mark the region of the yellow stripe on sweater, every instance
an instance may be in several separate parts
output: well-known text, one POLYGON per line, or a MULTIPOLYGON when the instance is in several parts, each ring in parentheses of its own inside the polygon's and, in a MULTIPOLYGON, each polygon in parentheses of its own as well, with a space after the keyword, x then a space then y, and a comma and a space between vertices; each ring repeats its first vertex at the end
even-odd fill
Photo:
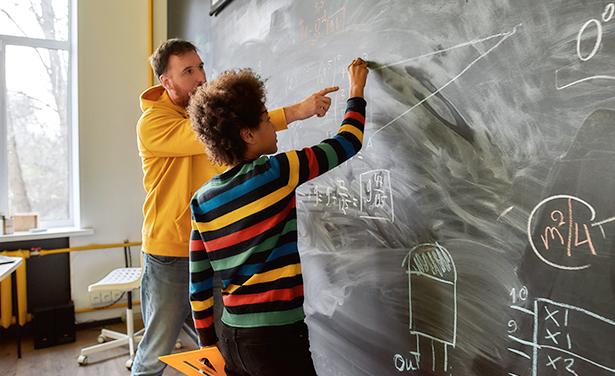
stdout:
POLYGON ((204 301, 191 301, 192 310, 196 312, 204 311, 204 310, 208 309, 213 306, 213 297, 210 298, 204 301))
MULTIPOLYGON (((201 231, 206 228, 206 231, 214 231, 225 227, 247 217, 259 212, 266 208, 270 207, 293 192, 297 185, 299 180, 299 170, 291 167, 290 172, 289 181, 287 185, 251 203, 217 218, 210 222, 199 223, 201 231)), ((286 153, 290 165, 298 166, 299 162, 298 157, 295 151, 286 153)))
MULTIPOLYGON (((297 263, 280 268, 269 271, 264 273, 256 274, 246 281, 243 285, 244 286, 254 285, 274 281, 283 278, 293 277, 301 274, 301 264, 297 263)), ((238 285, 230 284, 227 288, 223 290, 223 293, 232 293, 238 288, 242 286, 238 285)))
POLYGON ((354 135, 358 140, 362 142, 363 138, 363 132, 356 127, 352 125, 348 124, 344 124, 340 129, 338 133, 345 132, 343 131, 348 132, 354 135))

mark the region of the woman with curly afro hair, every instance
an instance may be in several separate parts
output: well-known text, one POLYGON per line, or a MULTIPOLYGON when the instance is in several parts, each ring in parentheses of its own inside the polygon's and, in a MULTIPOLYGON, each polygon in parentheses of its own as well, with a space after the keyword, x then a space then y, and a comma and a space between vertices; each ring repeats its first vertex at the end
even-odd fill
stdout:
POLYGON ((308 330, 303 309, 303 280, 297 242, 297 221, 294 190, 301 184, 326 172, 355 155, 362 146, 366 103, 363 97, 368 70, 366 62, 358 58, 347 67, 350 84, 350 97, 341 127, 336 135, 312 147, 268 156, 277 152, 276 126, 270 121, 265 104, 266 95, 263 82, 249 69, 224 72, 216 79, 197 89, 188 107, 192 128, 214 163, 229 166, 224 173, 215 176, 198 190, 191 201, 192 228, 190 248, 191 300, 195 325, 199 334, 201 346, 218 346, 226 362, 225 373, 230 376, 273 375, 316 376, 309 349, 308 330), (214 328, 213 291, 214 274, 222 280, 222 298, 224 307, 220 333, 214 328))
POLYGON ((240 130, 258 128, 266 99, 266 94, 263 82, 256 77, 250 69, 223 72, 217 79, 208 83, 196 91, 187 110, 191 120, 192 128, 198 139, 206 148, 212 162, 222 165, 232 165, 243 159, 246 148, 246 144, 242 141, 240 130))

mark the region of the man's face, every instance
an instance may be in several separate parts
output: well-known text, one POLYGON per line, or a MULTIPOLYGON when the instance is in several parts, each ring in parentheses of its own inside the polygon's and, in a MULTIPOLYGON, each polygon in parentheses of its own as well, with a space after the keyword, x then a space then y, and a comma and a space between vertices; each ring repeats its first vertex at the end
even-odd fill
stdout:
POLYGON ((166 72, 160 76, 160 80, 167 91, 173 103, 184 108, 187 107, 190 97, 197 87, 206 82, 206 76, 204 70, 202 61, 198 54, 194 51, 189 51, 182 55, 172 55, 169 59, 166 72))

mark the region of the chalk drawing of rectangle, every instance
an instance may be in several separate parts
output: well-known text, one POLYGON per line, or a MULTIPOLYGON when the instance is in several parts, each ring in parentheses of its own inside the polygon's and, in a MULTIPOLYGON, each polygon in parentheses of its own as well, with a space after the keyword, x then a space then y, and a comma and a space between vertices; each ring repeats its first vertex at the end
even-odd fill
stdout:
POLYGON ((437 243, 426 243, 418 245, 411 249, 402 265, 407 261, 409 278, 409 305, 410 333, 420 335, 445 344, 455 347, 456 341, 457 319, 456 287, 457 275, 456 268, 450 253, 443 247, 437 243))
POLYGON ((455 342, 455 331, 454 324, 456 320, 455 304, 455 286, 443 280, 437 280, 429 277, 423 274, 412 274, 410 283, 412 287, 411 304, 412 309, 411 314, 410 332, 414 334, 418 334, 449 345, 454 346, 455 342))

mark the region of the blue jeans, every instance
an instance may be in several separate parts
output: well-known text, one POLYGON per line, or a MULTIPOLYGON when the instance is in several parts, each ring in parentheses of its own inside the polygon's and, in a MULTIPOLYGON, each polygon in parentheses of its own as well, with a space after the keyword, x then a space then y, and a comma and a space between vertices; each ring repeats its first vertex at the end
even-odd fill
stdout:
POLYGON ((218 347, 226 362, 225 373, 230 376, 317 376, 314 367, 309 348, 308 329, 303 320, 294 324, 279 326, 248 328, 239 328, 231 327, 223 323, 219 337, 218 347))
POLYGON ((191 310, 189 296, 189 257, 172 257, 143 254, 144 272, 141 283, 141 309, 144 323, 146 328, 137 350, 131 371, 131 376, 162 375, 166 364, 158 360, 159 356, 169 355, 173 349, 182 327, 191 310))

